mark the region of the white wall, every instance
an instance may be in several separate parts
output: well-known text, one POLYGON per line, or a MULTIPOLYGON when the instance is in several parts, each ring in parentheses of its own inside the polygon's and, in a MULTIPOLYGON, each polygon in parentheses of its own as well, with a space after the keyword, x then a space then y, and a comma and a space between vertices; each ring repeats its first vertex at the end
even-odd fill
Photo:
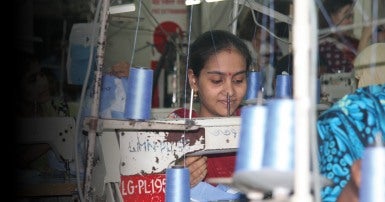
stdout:
MULTIPOLYGON (((154 55, 150 46, 142 48, 147 45, 146 42, 151 40, 152 36, 152 30, 155 28, 151 20, 150 14, 142 9, 140 16, 141 16, 139 23, 139 28, 137 32, 137 40, 135 43, 135 34, 137 25, 138 9, 138 5, 136 5, 136 11, 128 14, 124 14, 125 18, 120 18, 126 20, 116 20, 113 15, 109 17, 109 25, 107 33, 106 49, 105 58, 105 70, 108 70, 109 67, 118 62, 124 60, 130 62, 133 52, 134 44, 136 50, 141 49, 140 51, 135 52, 134 58, 133 65, 137 66, 150 67, 150 60, 154 55)), ((149 5, 151 0, 143 0, 143 2, 149 5)))
MULTIPOLYGON (((138 5, 136 1, 136 11, 125 15, 130 17, 128 22, 116 21, 111 15, 108 29, 105 59, 105 70, 108 70, 110 66, 122 60, 131 61, 132 48, 134 44, 134 38, 137 22, 136 22, 138 14, 138 5)), ((230 25, 233 6, 233 0, 227 0, 227 1, 211 3, 203 3, 200 5, 194 6, 193 11, 193 18, 191 36, 191 40, 193 40, 204 31, 212 29, 221 29, 230 30, 229 23, 230 25)), ((151 59, 159 59, 160 55, 150 46, 144 48, 147 44, 146 42, 152 41, 152 32, 157 25, 157 23, 147 11, 142 6, 140 26, 138 30, 135 55, 134 60, 134 65, 148 67, 150 67, 151 59)), ((149 6, 151 5, 151 0, 143 0, 144 3, 149 6)), ((188 30, 188 24, 187 26, 187 32, 188 30)))
MULTIPOLYGON (((136 26, 136 20, 138 9, 138 5, 136 5, 136 12, 128 14, 130 22, 125 22, 111 21, 108 29, 105 62, 105 69, 117 62, 123 60, 130 61, 132 52, 132 48, 134 44, 134 37, 136 26)), ((234 0, 227 0, 220 2, 208 3, 204 2, 199 5, 195 5, 193 9, 193 14, 191 36, 191 40, 193 40, 200 34, 205 31, 212 29, 222 29, 231 31, 231 25, 234 0)), ((146 10, 142 6, 141 18, 136 45, 136 50, 134 60, 134 65, 149 67, 151 59, 156 59, 161 56, 155 51, 153 51, 151 46, 144 48, 147 44, 145 43, 152 40, 152 32, 157 23, 146 10)), ((355 8, 355 15, 354 19, 355 23, 362 23, 363 17, 364 15, 371 16, 372 1, 359 0, 355 8)), ((385 13, 381 11, 385 8, 385 0, 379 0, 379 18, 385 18, 385 13)), ((361 34, 361 26, 354 29, 354 33, 358 38, 361 34)), ((151 5, 151 0, 142 0, 147 5, 151 5)), ((242 10, 242 5, 238 8, 242 10)), ((187 22, 187 32, 188 30, 188 20, 187 22)), ((250 9, 245 7, 243 9, 250 9)))

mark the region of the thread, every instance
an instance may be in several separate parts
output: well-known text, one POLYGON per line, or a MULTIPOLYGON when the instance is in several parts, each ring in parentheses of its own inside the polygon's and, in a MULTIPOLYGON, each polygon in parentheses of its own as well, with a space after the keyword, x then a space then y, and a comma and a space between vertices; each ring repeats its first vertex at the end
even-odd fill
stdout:
POLYGON ((165 196, 166 202, 190 202, 190 179, 189 170, 183 166, 174 166, 171 168, 166 169, 166 189, 165 196))
POLYGON ((193 97, 194 93, 194 89, 191 88, 190 96, 190 100, 189 113, 189 119, 192 119, 192 113, 193 99, 194 95, 193 97))
POLYGON ((236 160, 236 172, 240 171, 244 171, 257 170, 261 168, 262 164, 264 143, 267 115, 267 107, 260 105, 252 105, 248 106, 244 106, 241 110, 241 122, 240 137, 236 160))
POLYGON ((250 71, 248 74, 247 83, 247 89, 245 99, 247 100, 257 98, 258 94, 259 91, 261 90, 263 81, 263 77, 261 72, 254 71, 250 71))
POLYGON ((361 173, 361 182, 359 194, 360 202, 369 202, 378 201, 385 202, 385 147, 381 145, 381 136, 379 136, 378 142, 380 142, 376 146, 372 147, 367 147, 364 152, 361 164, 362 168, 361 173))
POLYGON ((267 126, 268 129, 265 136, 264 154, 263 161, 263 168, 270 168, 274 170, 283 171, 292 171, 294 168, 294 101, 291 99, 271 99, 267 104, 268 110, 267 121, 268 119, 267 126))
POLYGON ((277 75, 276 79, 275 94, 275 98, 292 98, 292 76, 288 75, 277 75))
POLYGON ((135 120, 146 120, 150 119, 151 115, 152 92, 153 78, 153 70, 148 68, 138 67, 131 67, 129 75, 128 84, 127 96, 125 108, 125 118, 135 120))

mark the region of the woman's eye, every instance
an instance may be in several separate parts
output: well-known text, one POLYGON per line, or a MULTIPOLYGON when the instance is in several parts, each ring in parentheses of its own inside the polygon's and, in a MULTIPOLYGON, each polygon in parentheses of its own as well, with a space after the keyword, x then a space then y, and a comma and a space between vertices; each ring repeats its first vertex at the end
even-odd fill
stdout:
POLYGON ((235 79, 234 78, 233 83, 240 84, 244 82, 244 79, 235 79))
POLYGON ((223 80, 211 80, 211 82, 215 84, 219 84, 223 82, 223 80))

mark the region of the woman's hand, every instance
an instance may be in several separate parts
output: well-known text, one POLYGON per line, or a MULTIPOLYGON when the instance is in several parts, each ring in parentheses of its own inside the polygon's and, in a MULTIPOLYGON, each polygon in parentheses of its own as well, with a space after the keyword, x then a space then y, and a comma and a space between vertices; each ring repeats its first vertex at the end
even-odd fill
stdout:
MULTIPOLYGON (((207 173, 207 164, 206 166, 207 157, 205 156, 190 156, 185 158, 185 166, 189 169, 190 175, 190 187, 194 187, 195 186, 204 179, 207 173)), ((183 165, 183 161, 182 161, 179 164, 183 165)))
POLYGON ((363 49, 365 49, 370 43, 371 38, 373 31, 373 27, 371 26, 364 26, 362 29, 361 36, 359 42, 358 48, 357 49, 359 54, 363 49))

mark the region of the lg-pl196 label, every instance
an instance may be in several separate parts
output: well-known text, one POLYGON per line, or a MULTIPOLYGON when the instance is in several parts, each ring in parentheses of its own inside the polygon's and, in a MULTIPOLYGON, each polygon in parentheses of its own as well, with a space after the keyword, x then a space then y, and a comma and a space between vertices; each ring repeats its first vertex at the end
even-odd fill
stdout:
POLYGON ((144 175, 121 176, 121 193, 125 202, 140 202, 144 201, 149 202, 159 202, 164 201, 165 197, 165 188, 166 178, 165 174, 148 174, 144 175))

